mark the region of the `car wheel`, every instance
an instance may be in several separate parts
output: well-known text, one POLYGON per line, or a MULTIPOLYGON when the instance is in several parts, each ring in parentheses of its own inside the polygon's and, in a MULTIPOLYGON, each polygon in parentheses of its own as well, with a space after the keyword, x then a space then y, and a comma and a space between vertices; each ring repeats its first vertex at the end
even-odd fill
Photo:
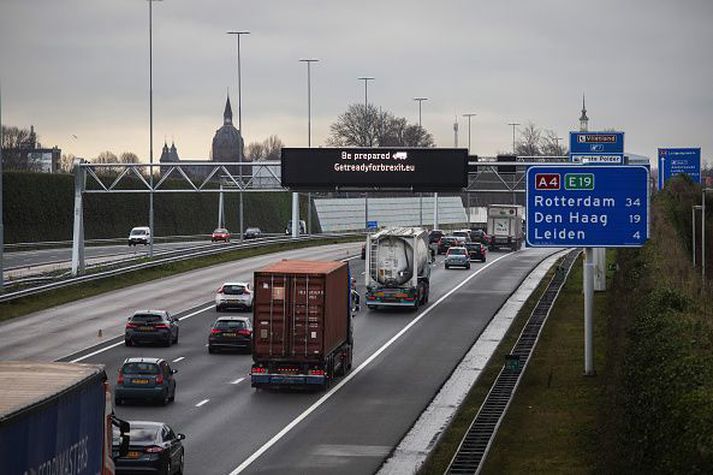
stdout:
POLYGON ((445 269, 449 269, 449 265, 445 265, 445 269))
POLYGON ((125 339, 125 345, 126 347, 130 347, 134 345, 133 344, 131 340, 132 339, 125 339))
POLYGON ((160 401, 160 405, 162 406, 166 406, 168 403, 170 399, 169 398, 169 394, 167 389, 163 395, 163 397, 160 401))
POLYGON ((177 344, 178 343, 179 333, 177 329, 176 335, 173 341, 174 344, 177 344))
POLYGON ((216 351, 213 347, 209 346, 208 349, 209 353, 212 354, 216 352, 216 351))
POLYGON ((169 347, 170 347, 172 343, 172 338, 169 334, 169 336, 164 343, 164 345, 162 346, 169 347))
POLYGON ((169 400, 171 402, 175 401, 176 385, 174 385, 173 392, 172 392, 170 397, 169 400))
POLYGON ((173 471, 170 459, 170 453, 169 455, 169 459, 167 460, 165 474, 168 475, 173 475, 173 471))
POLYGON ((216 305, 216 312, 221 312, 222 310, 222 306, 218 305, 216 305))
POLYGON ((119 398, 115 398, 114 403, 115 406, 119 406, 123 405, 124 401, 123 400, 119 398))
POLYGON ((184 471, 184 452, 182 451, 179 463, 179 466, 177 471, 177 475, 183 475, 184 471))
POLYGON ((466 266, 466 270, 469 270, 471 267, 469 262, 466 266))

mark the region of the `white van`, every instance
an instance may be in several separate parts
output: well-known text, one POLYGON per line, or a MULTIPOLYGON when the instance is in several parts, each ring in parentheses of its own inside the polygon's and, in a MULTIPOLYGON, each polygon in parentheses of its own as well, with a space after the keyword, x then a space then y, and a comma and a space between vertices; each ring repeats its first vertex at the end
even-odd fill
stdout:
POLYGON ((134 227, 131 231, 128 238, 128 242, 129 246, 133 246, 141 243, 145 245, 149 245, 151 238, 151 233, 149 227, 134 227))

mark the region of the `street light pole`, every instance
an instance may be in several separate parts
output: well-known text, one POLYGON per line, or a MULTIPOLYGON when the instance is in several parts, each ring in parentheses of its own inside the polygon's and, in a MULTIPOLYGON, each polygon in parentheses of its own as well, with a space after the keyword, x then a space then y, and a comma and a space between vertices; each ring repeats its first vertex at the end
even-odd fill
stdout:
POLYGON ((516 127, 522 124, 519 123, 512 122, 507 124, 507 125, 512 126, 512 150, 513 156, 515 153, 515 139, 516 127))
POLYGON ((428 98, 424 97, 417 97, 413 98, 413 100, 418 102, 418 112, 419 110, 418 117, 418 122, 420 128, 422 125, 422 113, 421 115, 422 107, 422 102, 428 100, 428 98))
POLYGON ((701 205, 692 205, 691 209, 692 211, 692 264, 695 271, 696 265, 696 226, 695 211, 703 209, 701 205))
POLYGON ((163 0, 147 0, 149 5, 149 51, 150 55, 149 68, 149 90, 150 112, 150 151, 149 156, 150 160, 149 173, 150 190, 149 199, 149 226, 150 230, 149 249, 149 258, 153 258, 154 248, 154 195, 153 150, 153 69, 152 36, 152 6, 153 2, 163 0))
MULTIPOLYGON (((374 77, 369 77, 364 76, 356 79, 364 81, 364 118, 367 119, 368 105, 368 82, 374 80, 374 77)), ((368 192, 365 192, 364 199, 365 225, 365 229, 369 228, 368 224, 369 220, 368 213, 368 192)), ((364 145, 369 147, 373 146, 373 143, 369 143, 364 145)))
MULTIPOLYGON (((250 31, 228 31, 227 34, 236 36, 237 42, 237 65, 238 87, 238 127, 241 137, 243 136, 242 119, 242 98, 241 75, 241 55, 240 40, 241 36, 250 34, 250 31)), ((241 189, 239 192, 239 220, 240 242, 244 242, 244 214, 242 186, 244 182, 243 177, 244 168, 239 165, 239 177, 241 185, 241 189)), ((244 158, 242 148, 239 153, 238 161, 242 162, 244 158)))
MULTIPOLYGON (((471 155, 471 118, 478 115, 475 113, 465 113, 462 117, 467 117, 468 121, 468 155, 471 155)), ((470 227, 471 221, 471 217, 470 194, 469 189, 470 182, 469 177, 467 181, 466 194, 466 198, 467 214, 468 224, 470 227)))
MULTIPOLYGON (((429 99, 425 97, 416 97, 412 99, 418 102, 418 120, 419 128, 423 127, 422 126, 422 102, 429 99)), ((423 193, 419 191, 419 225, 423 226, 423 193)))
POLYGON ((3 179, 2 146, 1 146, 3 138, 2 127, 2 89, 0 84, 0 294, 4 288, 4 279, 3 275, 4 271, 3 263, 4 251, 4 230, 3 207, 3 179))
MULTIPOLYGON (((308 148, 311 148, 311 63, 318 62, 320 61, 317 59, 301 59, 298 61, 306 63, 307 69, 307 100, 308 134, 308 148)), ((311 234, 312 203, 311 192, 308 192, 307 196, 308 202, 307 227, 307 234, 311 234)))

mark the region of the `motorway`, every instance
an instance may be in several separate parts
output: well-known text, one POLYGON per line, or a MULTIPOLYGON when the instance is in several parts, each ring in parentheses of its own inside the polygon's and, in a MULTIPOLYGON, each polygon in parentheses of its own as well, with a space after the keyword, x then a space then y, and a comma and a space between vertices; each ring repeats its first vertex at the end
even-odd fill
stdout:
MULTIPOLYGON (((211 299, 222 280, 250 280, 254 269, 282 257, 344 259, 357 255, 361 244, 342 244, 279 253, 203 269, 69 304, 0 325, 0 358, 58 359, 105 364, 111 381, 115 382, 118 368, 127 356, 159 356, 169 361, 178 372, 176 401, 165 407, 142 405, 117 407, 118 416, 130 420, 158 420, 167 422, 178 432, 186 433, 186 474, 267 473, 374 473, 405 434, 504 301, 539 262, 554 251, 545 249, 529 249, 511 253, 489 253, 487 264, 473 263, 472 270, 445 270, 440 256, 433 268, 430 303, 417 312, 399 311, 375 312, 362 309, 354 320, 355 343, 354 370, 325 393, 256 391, 249 386, 250 354, 209 354, 206 347, 209 328, 217 316, 211 299), (165 308, 181 316, 179 344, 168 348, 123 346, 122 329, 126 318, 134 309, 147 307, 165 308), (96 336, 98 328, 104 329, 102 339, 96 336), (90 350, 78 351, 97 342, 90 350)), ((352 257, 349 261, 353 277, 357 277, 362 294, 364 261, 352 257)))

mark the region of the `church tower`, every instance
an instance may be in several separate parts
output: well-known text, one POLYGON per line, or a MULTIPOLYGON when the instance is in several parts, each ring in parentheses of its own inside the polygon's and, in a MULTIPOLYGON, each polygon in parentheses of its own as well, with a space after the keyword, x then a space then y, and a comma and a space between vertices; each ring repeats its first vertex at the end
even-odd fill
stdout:
MULTIPOLYGON (((212 143, 212 161, 217 162, 244 162, 244 142, 240 131, 236 129, 233 123, 233 115, 230 100, 228 95, 226 102, 224 112, 224 123, 215 133, 212 143)), ((245 180, 249 179, 249 168, 244 166, 245 170, 240 170, 244 167, 233 167, 229 171, 238 175, 245 180)))
POLYGON ((587 132, 588 130, 588 121, 589 119, 586 113, 585 96, 583 93, 582 112, 579 120, 580 122, 580 131, 583 132, 587 132))

